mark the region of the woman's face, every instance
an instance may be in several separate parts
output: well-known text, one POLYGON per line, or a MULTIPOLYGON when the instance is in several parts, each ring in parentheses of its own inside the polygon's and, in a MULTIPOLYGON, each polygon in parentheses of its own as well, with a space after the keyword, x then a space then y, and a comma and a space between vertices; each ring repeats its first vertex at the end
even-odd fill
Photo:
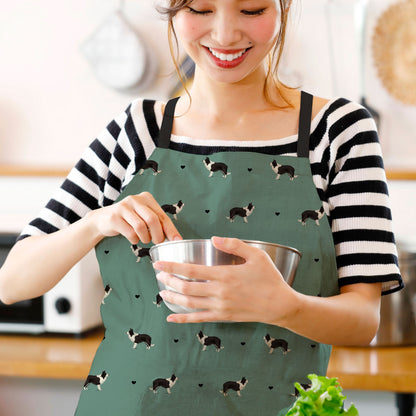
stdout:
POLYGON ((203 71, 210 78, 219 82, 232 83, 239 82, 256 73, 265 76, 263 61, 276 42, 280 27, 280 7, 275 0, 194 0, 176 14, 174 22, 176 33, 183 47, 196 64, 198 69, 203 71))

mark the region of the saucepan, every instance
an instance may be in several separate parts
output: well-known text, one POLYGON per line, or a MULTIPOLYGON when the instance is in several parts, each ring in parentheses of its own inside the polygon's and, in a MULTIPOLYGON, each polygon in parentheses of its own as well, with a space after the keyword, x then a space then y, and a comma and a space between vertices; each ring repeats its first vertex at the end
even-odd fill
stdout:
MULTIPOLYGON (((244 259, 238 256, 227 253, 217 249, 213 245, 210 239, 187 239, 189 240, 170 241, 155 245, 150 250, 150 256, 153 262, 160 261, 166 261, 214 266, 221 265, 236 265, 244 263, 244 259)), ((296 271, 301 255, 297 249, 277 244, 259 241, 242 240, 247 244, 265 251, 270 257, 280 272, 287 283, 292 286, 295 278, 296 271)), ((175 313, 188 313, 198 311, 198 309, 189 308, 174 304, 164 301, 167 307, 175 313)), ((156 280, 160 290, 175 290, 156 280)), ((190 281, 196 281, 185 276, 179 275, 174 275, 179 278, 190 281)), ((159 271, 155 270, 157 276, 159 271)))

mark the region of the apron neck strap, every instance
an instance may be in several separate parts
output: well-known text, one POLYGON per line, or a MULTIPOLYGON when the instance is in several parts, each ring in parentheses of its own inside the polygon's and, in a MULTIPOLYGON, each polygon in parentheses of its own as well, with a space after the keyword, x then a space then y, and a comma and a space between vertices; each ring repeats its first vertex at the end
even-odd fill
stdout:
POLYGON ((158 147, 163 148, 169 148, 174 117, 175 109, 179 96, 168 101, 165 107, 162 123, 159 134, 158 141, 158 147))
POLYGON ((298 141, 297 146, 297 153, 298 157, 309 157, 309 145, 310 131, 312 110, 313 100, 313 96, 306 92, 302 91, 301 94, 300 115, 299 118, 298 141))

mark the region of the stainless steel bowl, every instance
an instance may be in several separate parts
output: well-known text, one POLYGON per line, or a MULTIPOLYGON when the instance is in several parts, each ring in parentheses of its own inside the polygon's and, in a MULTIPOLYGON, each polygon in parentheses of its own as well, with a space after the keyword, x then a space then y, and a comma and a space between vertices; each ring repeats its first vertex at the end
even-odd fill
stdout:
MULTIPOLYGON (((196 239, 192 240, 185 240, 166 242, 153 246, 150 250, 150 255, 153 262, 159 261, 166 261, 214 266, 219 265, 235 265, 244 263, 244 259, 238 256, 226 253, 215 248, 210 239, 196 239)), ((297 249, 276 244, 258 241, 242 240, 251 246, 264 250, 271 258, 285 280, 289 285, 293 284, 298 263, 301 257, 301 253, 297 249)), ((167 307, 175 313, 188 313, 198 311, 198 309, 191 309, 164 301, 167 307)), ((160 290, 174 290, 157 280, 158 286, 160 290)), ((185 276, 179 275, 175 275, 182 279, 195 281, 195 279, 190 279, 185 276)), ((155 270, 156 274, 160 271, 155 270)))

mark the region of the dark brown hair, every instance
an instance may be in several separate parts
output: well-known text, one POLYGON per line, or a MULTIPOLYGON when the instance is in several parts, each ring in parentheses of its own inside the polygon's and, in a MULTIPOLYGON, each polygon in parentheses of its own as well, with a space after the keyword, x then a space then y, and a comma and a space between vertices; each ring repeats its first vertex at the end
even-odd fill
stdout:
MULTIPOLYGON (((264 88, 264 93, 267 100, 271 103, 270 90, 273 86, 277 88, 286 102, 290 105, 288 101, 287 101, 278 85, 282 85, 287 88, 289 88, 278 79, 278 68, 284 48, 289 12, 292 0, 279 0, 281 13, 280 24, 280 30, 275 45, 268 58, 268 68, 264 88)), ((178 11, 191 4, 193 0, 169 0, 167 7, 158 7, 158 11, 168 19, 168 37, 171 55, 177 72, 186 92, 189 95, 186 85, 185 77, 180 71, 178 63, 178 52, 179 54, 178 42, 173 23, 173 19, 178 11), (174 48, 173 41, 176 43, 174 48)))

